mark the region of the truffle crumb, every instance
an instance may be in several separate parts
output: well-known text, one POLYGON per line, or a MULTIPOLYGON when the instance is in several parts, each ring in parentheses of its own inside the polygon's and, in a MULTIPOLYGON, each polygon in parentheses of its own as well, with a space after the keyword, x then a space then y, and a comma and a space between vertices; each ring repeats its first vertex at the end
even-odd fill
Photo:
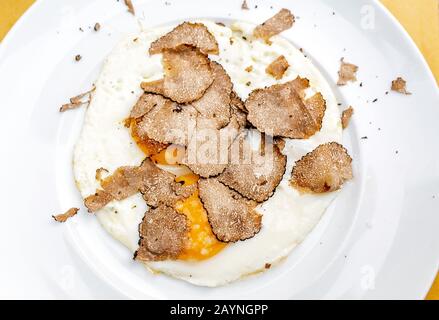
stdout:
POLYGON ((337 84, 339 86, 343 86, 347 84, 349 82, 354 82, 357 80, 356 76, 357 70, 358 72, 359 67, 353 64, 344 62, 344 58, 343 58, 339 61, 341 61, 340 69, 338 73, 339 77, 337 84))
POLYGON ((391 88, 391 90, 395 91, 399 93, 407 95, 411 95, 411 93, 406 90, 406 85, 407 83, 403 78, 399 77, 397 79, 392 81, 391 88))
POLYGON ((255 37, 265 40, 266 44, 271 44, 270 38, 273 36, 278 34, 292 27, 295 21, 294 15, 287 9, 282 9, 275 15, 260 25, 255 28, 253 33, 255 37))
POLYGON ((276 79, 276 80, 280 80, 282 78, 289 67, 290 66, 285 56, 281 55, 266 67, 266 73, 270 75, 276 79))
POLYGON ((349 108, 343 111, 341 120, 342 122, 342 128, 345 129, 348 127, 350 120, 354 112, 354 110, 351 105, 349 108))
POLYGON ((51 216, 53 217, 55 221, 60 222, 62 223, 67 221, 70 218, 76 215, 79 210, 78 208, 72 208, 70 209, 64 213, 63 214, 55 215, 51 216))
POLYGON ((97 23, 94 25, 94 29, 96 32, 100 30, 101 26, 99 23, 97 23))
POLYGON ((108 175, 109 171, 108 170, 102 167, 101 167, 97 169, 96 170, 95 177, 96 181, 101 181, 103 178, 103 173, 107 173, 108 175))
POLYGON ((68 110, 75 109, 85 104, 89 104, 91 100, 91 96, 89 95, 97 88, 93 85, 92 89, 84 93, 78 95, 74 97, 70 98, 70 103, 62 105, 62 106, 59 111, 64 112, 68 110), (83 101, 83 98, 87 96, 89 96, 89 97, 87 101, 83 101))
POLYGON ((132 14, 135 15, 135 10, 131 0, 123 0, 125 1, 125 5, 128 7, 128 11, 132 14))

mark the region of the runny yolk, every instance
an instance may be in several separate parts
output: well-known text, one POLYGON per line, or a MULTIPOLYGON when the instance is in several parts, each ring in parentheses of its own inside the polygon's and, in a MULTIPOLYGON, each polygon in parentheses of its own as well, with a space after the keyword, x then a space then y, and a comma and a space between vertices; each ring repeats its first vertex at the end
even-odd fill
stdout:
MULTIPOLYGON (((187 244, 185 248, 178 258, 179 260, 194 261, 198 261, 207 259, 215 255, 223 249, 227 244, 219 241, 215 236, 208 221, 207 214, 202 204, 197 190, 189 197, 176 203, 175 208, 178 212, 186 215, 189 227, 189 231, 187 244)), ((141 150, 155 163, 165 165, 169 164, 169 158, 178 159, 178 149, 166 149, 167 146, 162 144, 158 145, 156 141, 142 139, 136 134, 135 127, 131 121, 131 134, 134 140, 141 150)), ((177 177, 175 181, 184 183, 184 185, 189 185, 197 183, 199 176, 193 173, 190 173, 185 175, 177 177)))
MULTIPOLYGON (((226 245, 225 243, 218 241, 214 234, 208 221, 207 214, 200 200, 197 189, 188 199, 177 202, 175 207, 178 212, 186 215, 190 226, 189 237, 186 247, 179 257, 182 260, 203 260, 212 257, 222 250, 226 245)), ((196 183, 199 179, 198 175, 192 173, 176 178, 177 182, 183 181, 185 185, 190 185, 196 183)))

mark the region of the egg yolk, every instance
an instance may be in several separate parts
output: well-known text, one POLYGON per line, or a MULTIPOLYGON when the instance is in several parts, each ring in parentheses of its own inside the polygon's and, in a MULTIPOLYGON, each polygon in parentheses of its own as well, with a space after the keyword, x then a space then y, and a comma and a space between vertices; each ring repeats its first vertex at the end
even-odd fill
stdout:
MULTIPOLYGON (((187 244, 178 258, 179 260, 192 261, 198 261, 207 259, 215 255, 223 249, 227 244, 219 241, 213 233, 207 217, 207 214, 202 204, 197 190, 189 197, 176 203, 175 208, 179 213, 186 215, 189 227, 189 231, 187 244)), ((130 125, 132 137, 140 149, 155 163, 164 165, 177 163, 179 156, 181 150, 177 147, 167 149, 167 145, 161 144, 149 139, 143 139, 138 135, 132 121, 130 125)), ((176 182, 183 182, 183 185, 189 185, 197 183, 199 176, 193 173, 190 173, 176 178, 176 182)))
MULTIPOLYGON (((178 212, 186 215, 190 228, 189 235, 189 239, 185 248, 178 258, 182 260, 203 260, 211 257, 215 255, 224 248, 226 244, 217 240, 208 221, 207 214, 202 204, 197 190, 187 199, 177 202, 175 207, 178 212)), ((176 178, 177 182, 183 181, 185 185, 197 183, 199 176, 193 173, 176 178)))

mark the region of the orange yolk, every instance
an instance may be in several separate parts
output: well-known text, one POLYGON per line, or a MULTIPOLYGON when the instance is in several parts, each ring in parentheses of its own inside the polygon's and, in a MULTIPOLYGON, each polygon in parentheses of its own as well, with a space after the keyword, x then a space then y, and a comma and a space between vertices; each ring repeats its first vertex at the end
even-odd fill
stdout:
MULTIPOLYGON (((208 221, 207 215, 202 204, 197 191, 195 191, 190 197, 184 200, 177 202, 175 207, 178 212, 186 215, 187 217, 190 228, 189 235, 189 240, 186 247, 179 257, 182 260, 203 260, 211 257, 215 255, 224 248, 226 244, 217 240, 208 221)), ((198 175, 192 173, 176 178, 177 182, 183 181, 185 185, 190 185, 196 183, 199 179, 198 175)))
MULTIPOLYGON (((198 261, 210 258, 222 250, 228 244, 218 241, 214 234, 208 221, 207 214, 202 204, 197 189, 189 198, 176 202, 175 209, 180 213, 186 215, 189 226, 189 231, 187 245, 180 255, 178 259, 189 261, 198 261)), ((167 149, 167 145, 160 144, 155 141, 142 139, 136 133, 132 120, 130 124, 131 134, 134 140, 141 150, 155 163, 164 165, 169 164, 173 164, 178 161, 179 151, 179 147, 174 147, 167 149)), ((177 182, 182 182, 186 185, 196 184, 200 176, 192 173, 175 178, 177 182)))

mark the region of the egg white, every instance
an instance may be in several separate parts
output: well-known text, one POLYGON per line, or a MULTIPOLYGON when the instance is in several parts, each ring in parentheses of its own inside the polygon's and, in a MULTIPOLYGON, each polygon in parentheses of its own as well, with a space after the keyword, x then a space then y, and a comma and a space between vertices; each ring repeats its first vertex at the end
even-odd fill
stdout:
MULTIPOLYGON (((200 21, 205 24, 218 41, 221 55, 210 57, 222 64, 230 76, 238 95, 244 100, 253 89, 293 80, 299 75, 310 80, 311 88, 307 94, 321 92, 326 101, 327 106, 321 131, 308 140, 287 140, 283 153, 288 156, 286 172, 274 195, 256 209, 263 215, 261 230, 254 238, 229 245, 214 257, 198 262, 175 261, 150 262, 145 265, 150 269, 202 286, 219 286, 265 269, 266 263, 274 264, 289 254, 291 250, 299 244, 315 226, 337 193, 319 195, 301 194, 290 186, 288 182, 294 162, 323 143, 331 141, 341 142, 342 130, 336 98, 326 80, 309 59, 282 36, 273 36, 271 47, 260 40, 252 40, 251 36, 254 25, 246 23, 235 23, 229 28, 207 21, 200 21), (279 82, 265 73, 265 67, 280 55, 284 55, 291 66, 279 82), (244 71, 250 64, 253 68, 252 72, 244 71)), ((164 75, 160 55, 148 56, 150 43, 175 27, 169 27, 150 29, 122 41, 108 57, 96 84, 91 103, 86 114, 82 131, 74 152, 73 167, 77 185, 84 198, 95 192, 99 185, 95 178, 96 169, 102 167, 112 172, 120 166, 140 164, 144 157, 122 122, 129 116, 130 110, 142 93, 139 84, 143 81, 157 80, 164 75)), ((113 201, 96 214, 103 227, 114 237, 134 253, 138 246, 138 226, 148 208, 140 195, 135 195, 122 201, 113 201)))

